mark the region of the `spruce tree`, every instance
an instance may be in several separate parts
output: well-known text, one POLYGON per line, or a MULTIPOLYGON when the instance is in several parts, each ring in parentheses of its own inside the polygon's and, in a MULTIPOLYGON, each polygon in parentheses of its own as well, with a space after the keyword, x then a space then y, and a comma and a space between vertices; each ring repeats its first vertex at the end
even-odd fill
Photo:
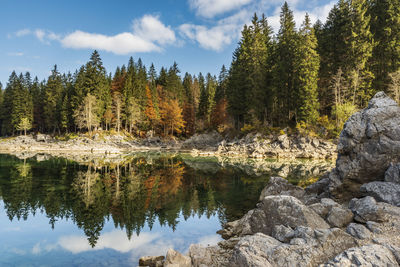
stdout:
POLYGON ((279 111, 277 114, 277 119, 280 125, 285 125, 289 122, 295 120, 295 114, 298 94, 298 90, 295 86, 295 58, 297 58, 298 35, 296 31, 293 13, 289 8, 289 7, 286 1, 281 9, 280 20, 280 28, 277 37, 277 46, 275 55, 277 62, 274 72, 274 83, 278 102, 277 107, 279 111))
POLYGON ((60 116, 60 111, 59 107, 63 100, 62 97, 63 90, 64 90, 61 76, 57 69, 57 66, 55 65, 47 81, 46 85, 44 89, 44 95, 43 104, 44 102, 43 113, 46 130, 55 132, 55 131, 60 129, 60 124, 59 120, 60 116))
POLYGON ((297 120, 300 121, 304 121, 308 123, 315 123, 318 117, 318 108, 319 108, 317 87, 319 66, 320 63, 318 54, 316 50, 317 48, 317 40, 314 33, 314 28, 312 28, 309 16, 306 14, 305 20, 299 32, 299 43, 298 52, 296 60, 296 85, 298 89, 297 120))

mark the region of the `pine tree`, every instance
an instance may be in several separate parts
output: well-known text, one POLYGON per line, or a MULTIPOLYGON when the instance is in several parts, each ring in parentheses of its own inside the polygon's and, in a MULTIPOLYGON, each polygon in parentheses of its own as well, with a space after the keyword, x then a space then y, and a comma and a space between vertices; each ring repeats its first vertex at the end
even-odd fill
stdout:
POLYGON ((317 87, 319 66, 319 56, 316 50, 317 48, 317 40, 314 33, 314 29, 312 28, 309 16, 306 14, 305 20, 299 32, 299 44, 296 61, 296 85, 299 91, 298 96, 297 113, 298 121, 304 121, 308 123, 314 123, 318 118, 318 108, 319 108, 317 87))
POLYGON ((291 121, 295 118, 295 114, 298 94, 297 88, 295 86, 295 67, 296 49, 298 45, 298 36, 295 28, 295 24, 293 16, 293 12, 290 10, 286 1, 282 7, 280 18, 280 28, 277 37, 278 42, 275 55, 277 62, 274 75, 275 79, 275 87, 277 99, 278 101, 277 108, 280 112, 277 113, 277 120, 282 126, 291 121))
POLYGON ((152 131, 154 131, 154 128, 157 122, 157 115, 155 111, 153 103, 153 99, 149 86, 146 86, 146 102, 145 115, 148 122, 152 131))
POLYGON ((373 37, 370 30, 370 17, 368 14, 368 0, 352 0, 350 5, 351 7, 351 34, 348 40, 350 63, 350 75, 349 79, 353 92, 353 105, 355 104, 361 106, 365 106, 375 92, 371 86, 373 78, 373 75, 366 63, 370 60, 372 55, 373 43, 373 37))
POLYGON ((62 93, 64 89, 63 86, 61 76, 57 69, 57 66, 55 65, 53 70, 47 81, 46 85, 44 89, 44 95, 43 104, 44 102, 43 112, 44 120, 46 129, 55 132, 60 127, 59 120, 59 114, 60 110, 57 108, 61 105, 58 104, 62 102, 62 93))

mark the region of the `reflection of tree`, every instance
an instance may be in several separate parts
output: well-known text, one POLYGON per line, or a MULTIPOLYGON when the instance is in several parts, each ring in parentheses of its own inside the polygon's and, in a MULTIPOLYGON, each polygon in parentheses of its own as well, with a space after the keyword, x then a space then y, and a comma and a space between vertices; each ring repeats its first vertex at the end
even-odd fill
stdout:
MULTIPOLYGON (((259 193, 270 176, 275 172, 282 171, 283 167, 278 167, 265 175, 249 175, 242 169, 230 167, 224 168, 215 163, 209 164, 203 162, 200 169, 195 168, 195 164, 186 164, 182 157, 138 155, 113 163, 92 162, 86 165, 81 165, 62 159, 54 158, 39 162, 32 160, 22 161, 10 156, 0 155, 0 197, 2 198, 10 220, 17 218, 27 219, 30 214, 34 214, 38 209, 45 212, 52 227, 56 226, 57 221, 64 218, 71 218, 77 226, 83 230, 91 245, 95 246, 106 221, 112 218, 116 227, 124 228, 129 238, 135 233, 139 234, 146 225, 151 228, 156 221, 175 230, 179 223, 178 218, 182 215, 185 220, 193 216, 204 216, 208 217, 217 215, 222 223, 236 219, 253 207, 258 199, 259 193)), ((299 167, 289 166, 288 170, 292 173, 303 170, 299 167)))

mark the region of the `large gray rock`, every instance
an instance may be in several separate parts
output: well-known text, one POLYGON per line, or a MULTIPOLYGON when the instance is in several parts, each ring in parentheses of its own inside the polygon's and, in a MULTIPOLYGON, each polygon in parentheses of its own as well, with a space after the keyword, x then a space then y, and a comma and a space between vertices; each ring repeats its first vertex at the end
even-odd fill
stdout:
POLYGON ((400 184, 389 182, 380 182, 376 181, 378 182, 372 182, 361 186, 360 190, 363 195, 370 196, 374 197, 376 200, 391 204, 391 205, 400 206, 400 184))
POLYGON ((391 182, 395 183, 400 184, 400 163, 395 163, 397 164, 392 163, 385 173, 385 181, 387 182, 391 182))
POLYGON ((387 248, 384 246, 375 244, 373 245, 368 245, 360 247, 355 248, 351 248, 338 255, 332 260, 321 266, 330 267, 355 266, 375 267, 376 266, 399 266, 393 253, 387 248))
POLYGON ((354 219, 359 222, 364 223, 368 221, 374 221, 379 222, 386 221, 387 217, 386 215, 387 215, 383 207, 377 203, 373 197, 367 196, 367 197, 360 199, 352 199, 349 204, 349 208, 351 209, 354 214, 354 219))
POLYGON ((346 123, 339 139, 338 146, 338 158, 336 164, 336 168, 330 173, 329 178, 330 182, 329 189, 336 197, 342 197, 351 196, 358 193, 360 186, 365 183, 378 180, 383 181, 385 173, 391 162, 400 162, 400 108, 398 104, 384 93, 379 91, 370 101, 368 107, 352 115, 346 123))
POLYGON ((294 232, 293 241, 288 244, 282 243, 271 237, 261 233, 241 238, 233 251, 229 266, 289 266, 314 266, 325 262, 345 249, 349 248, 356 245, 354 238, 338 228, 330 229, 313 229, 306 227, 298 227, 294 232))
POLYGON ((223 230, 217 231, 223 238, 227 239, 234 236, 240 236, 249 235, 257 233, 263 233, 271 236, 275 230, 275 226, 282 225, 286 227, 293 228, 300 226, 305 226, 313 229, 318 228, 324 229, 329 228, 329 225, 317 214, 296 198, 291 196, 267 196, 261 202, 257 204, 257 208, 250 211, 240 219, 226 224, 223 230))

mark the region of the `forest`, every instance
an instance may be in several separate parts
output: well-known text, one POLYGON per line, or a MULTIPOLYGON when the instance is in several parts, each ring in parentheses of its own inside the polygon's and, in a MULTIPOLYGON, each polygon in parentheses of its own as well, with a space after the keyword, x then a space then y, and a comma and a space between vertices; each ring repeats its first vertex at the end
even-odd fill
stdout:
POLYGON ((244 25, 239 43, 233 54, 231 65, 227 68, 223 65, 218 77, 209 73, 192 75, 188 73, 182 74, 175 61, 169 68, 163 67, 157 72, 155 66, 146 67, 140 58, 135 60, 131 57, 126 66, 117 67, 114 73, 107 72, 97 51, 92 53, 88 62, 73 73, 60 73, 55 65, 47 79, 40 81, 37 77, 33 78, 29 72, 19 74, 12 72, 4 89, 0 86, 0 121, 1 135, 7 136, 30 132, 58 134, 91 132, 97 130, 117 132, 141 136, 150 131, 158 135, 185 137, 208 130, 247 132, 251 131, 268 132, 283 128, 302 133, 316 134, 331 138, 337 137, 346 119, 357 110, 366 106, 370 98, 378 91, 384 91, 399 102, 400 98, 400 0, 340 0, 329 13, 325 23, 318 21, 313 25, 307 14, 302 24, 296 26, 293 13, 286 2, 281 7, 279 32, 274 33, 266 17, 254 15, 249 25, 244 25))

